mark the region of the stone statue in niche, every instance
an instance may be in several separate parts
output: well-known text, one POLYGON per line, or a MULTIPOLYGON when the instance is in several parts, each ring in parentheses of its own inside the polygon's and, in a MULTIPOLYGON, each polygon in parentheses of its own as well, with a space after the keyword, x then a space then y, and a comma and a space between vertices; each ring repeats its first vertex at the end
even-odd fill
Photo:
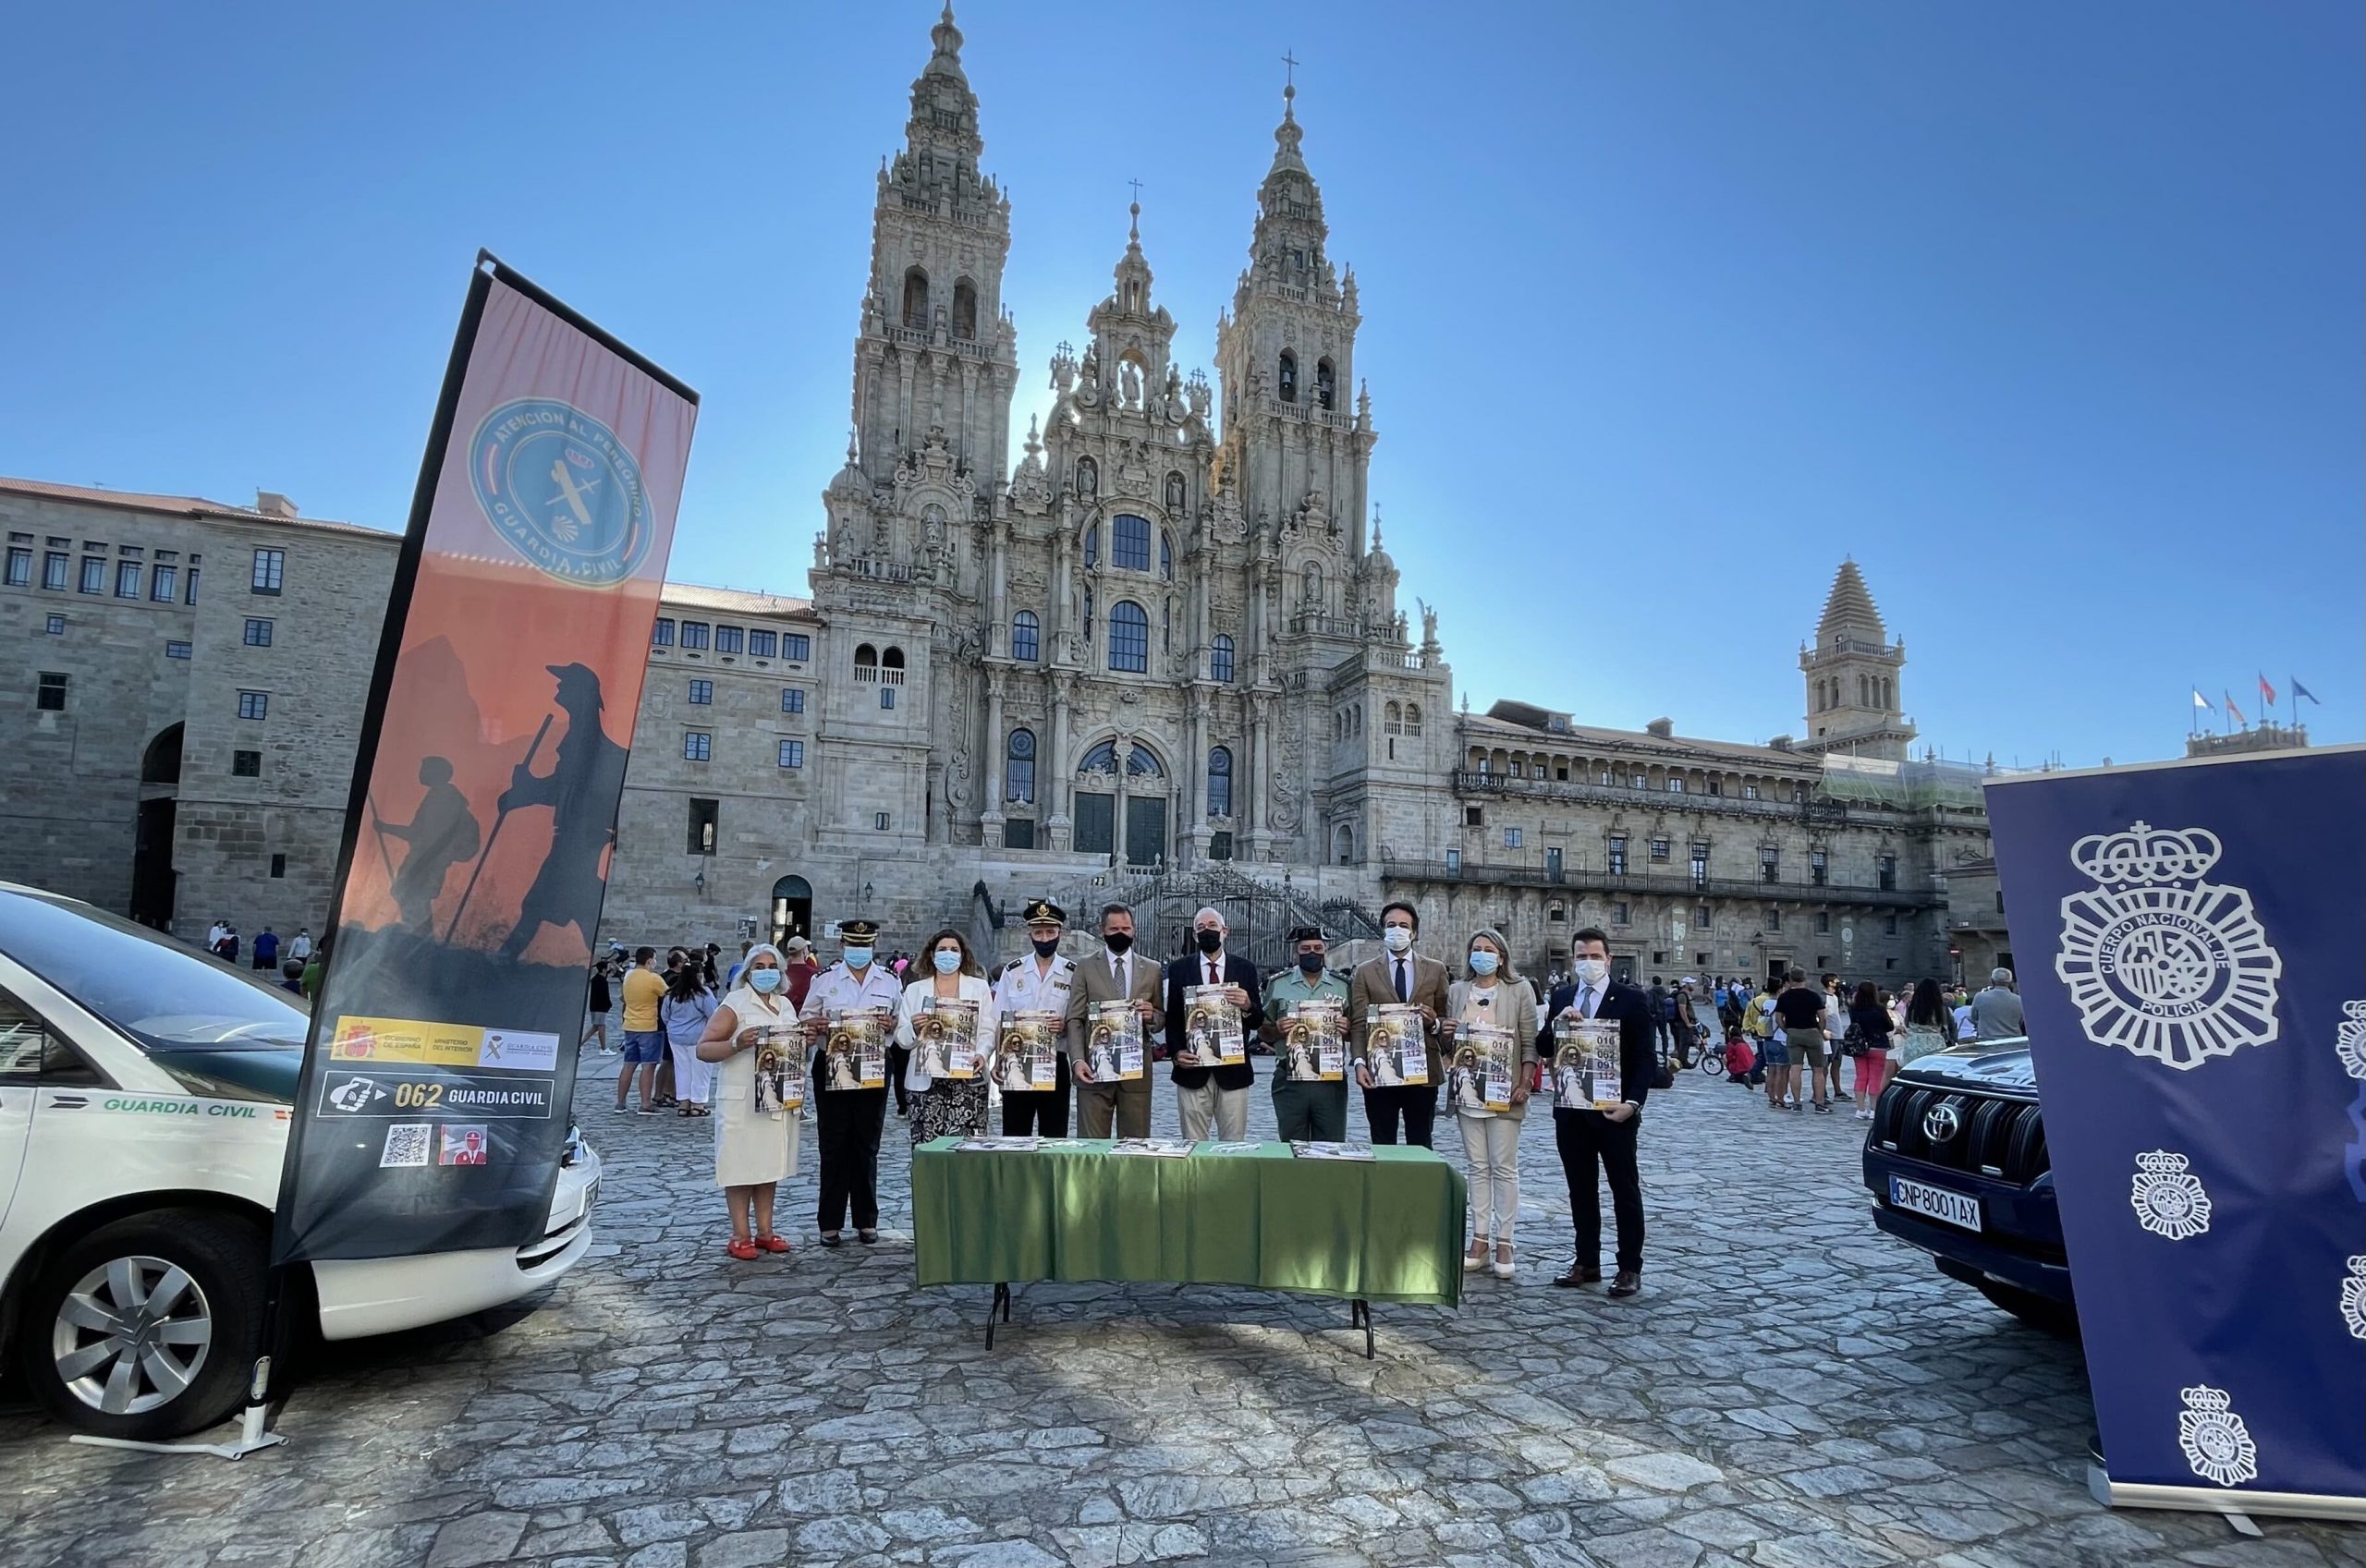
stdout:
POLYGON ((1141 393, 1141 380, 1139 369, 1131 359, 1122 361, 1120 369, 1122 399, 1125 406, 1130 408, 1140 407, 1141 393))

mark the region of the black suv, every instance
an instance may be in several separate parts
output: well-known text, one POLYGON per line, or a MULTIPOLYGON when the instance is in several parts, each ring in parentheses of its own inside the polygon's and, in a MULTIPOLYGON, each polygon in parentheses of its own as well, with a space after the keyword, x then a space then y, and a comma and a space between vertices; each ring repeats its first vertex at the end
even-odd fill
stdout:
POLYGON ((1862 1155, 1864 1182, 1873 1195, 1874 1217, 1880 1229, 1933 1255, 1939 1270, 1977 1288, 1995 1305, 2033 1325, 2059 1333, 2076 1332, 2070 1280, 2031 1054, 2024 1039, 1970 1043, 1917 1060, 1900 1070, 1880 1098, 1862 1155))

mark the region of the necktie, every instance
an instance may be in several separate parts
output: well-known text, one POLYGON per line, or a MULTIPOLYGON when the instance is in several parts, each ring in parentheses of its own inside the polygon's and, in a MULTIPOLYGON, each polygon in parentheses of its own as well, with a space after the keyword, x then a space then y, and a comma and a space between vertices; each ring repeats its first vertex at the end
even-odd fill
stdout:
POLYGON ((1399 958, 1395 961, 1395 979, 1396 992, 1399 1003, 1409 1003, 1409 984, 1405 959, 1399 958))
POLYGON ((1581 989, 1579 1005, 1581 1018, 1591 1019, 1593 1017, 1593 990, 1590 987, 1581 989))
POLYGON ((1129 988, 1127 984, 1124 970, 1124 958, 1114 954, 1111 959, 1111 971, 1114 984, 1118 995, 1122 997, 1129 995, 1129 988))
POLYGON ((1218 961, 1211 956, 1208 962, 1208 984, 1214 985, 1222 983, 1218 961))

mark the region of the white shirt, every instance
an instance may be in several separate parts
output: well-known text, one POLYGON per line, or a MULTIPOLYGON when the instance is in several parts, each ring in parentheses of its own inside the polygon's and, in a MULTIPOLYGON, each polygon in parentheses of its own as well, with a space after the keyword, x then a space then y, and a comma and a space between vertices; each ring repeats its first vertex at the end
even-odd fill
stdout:
MULTIPOLYGON (((912 1023, 935 992, 935 976, 933 972, 905 987, 898 1001, 895 1029, 895 1040, 910 1051, 904 1086, 910 1090, 926 1090, 934 1080, 922 1070, 912 1023)), ((983 1062, 990 1056, 997 1035, 997 1008, 991 983, 982 977, 964 974, 959 977, 959 997, 977 1003, 979 1015, 976 1046, 980 1057, 979 1076, 987 1076, 983 1062)))
POLYGON ((1006 966, 993 984, 997 1012, 1049 1011, 1066 1014, 1077 967, 1076 961, 1056 954, 1046 966, 1031 954, 1006 966))
POLYGON ((858 1007, 882 1007, 893 1013, 901 1003, 904 985, 884 966, 875 963, 870 966, 860 981, 841 960, 814 978, 800 1015, 803 1019, 827 1021, 828 1012, 858 1007))
POLYGON ((299 961, 310 957, 311 948, 311 942, 308 935, 299 934, 291 942, 289 950, 289 956, 299 961))

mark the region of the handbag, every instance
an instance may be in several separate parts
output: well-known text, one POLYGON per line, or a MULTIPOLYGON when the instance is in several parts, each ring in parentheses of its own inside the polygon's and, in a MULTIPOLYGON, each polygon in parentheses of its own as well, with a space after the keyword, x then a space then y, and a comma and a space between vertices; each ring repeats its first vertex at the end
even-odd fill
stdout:
POLYGON ((1846 1030, 1840 1044, 1841 1052, 1844 1056, 1853 1058, 1863 1055, 1866 1049, 1863 1034, 1858 1026, 1852 1022, 1846 1030))

